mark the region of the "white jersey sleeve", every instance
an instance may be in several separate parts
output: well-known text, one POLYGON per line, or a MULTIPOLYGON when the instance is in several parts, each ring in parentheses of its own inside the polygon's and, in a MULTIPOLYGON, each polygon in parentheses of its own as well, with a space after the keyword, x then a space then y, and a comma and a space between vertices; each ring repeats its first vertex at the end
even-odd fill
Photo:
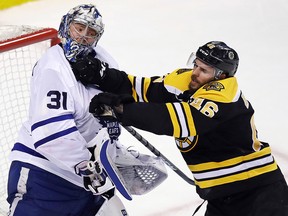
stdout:
POLYGON ((99 45, 97 45, 95 49, 96 53, 96 56, 95 57, 109 64, 109 67, 112 68, 118 69, 119 68, 118 64, 114 59, 104 48, 99 45))

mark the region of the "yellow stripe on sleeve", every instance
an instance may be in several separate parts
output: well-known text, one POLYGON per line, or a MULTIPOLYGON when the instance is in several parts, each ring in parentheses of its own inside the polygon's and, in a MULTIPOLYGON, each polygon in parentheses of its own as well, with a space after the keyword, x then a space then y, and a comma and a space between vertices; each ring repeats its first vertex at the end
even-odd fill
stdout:
POLYGON ((180 137, 180 126, 178 121, 177 116, 175 112, 175 109, 174 109, 172 104, 170 103, 166 103, 166 106, 168 110, 170 117, 171 120, 173 125, 173 131, 174 129, 173 136, 176 137, 180 137))
POLYGON ((195 184, 199 186, 201 188, 207 188, 215 186, 221 185, 238 181, 240 181, 252 178, 262 174, 270 172, 277 169, 277 164, 275 161, 274 163, 260 168, 256 168, 248 171, 247 172, 239 173, 234 175, 226 176, 228 177, 219 178, 211 180, 203 181, 195 181, 195 184))
POLYGON ((143 94, 144 94, 143 97, 144 102, 148 102, 148 100, 146 94, 151 82, 151 78, 146 78, 144 79, 143 94))
POLYGON ((187 126, 189 129, 189 136, 196 136, 196 130, 194 122, 191 111, 190 107, 191 106, 187 103, 182 102, 182 103, 184 110, 187 121, 187 126))
POLYGON ((209 162, 196 165, 189 165, 189 168, 192 172, 209 170, 214 169, 224 168, 224 167, 236 165, 244 161, 247 161, 253 159, 259 158, 263 156, 271 154, 271 150, 270 147, 268 147, 260 151, 254 152, 250 154, 243 156, 238 157, 224 161, 218 162, 209 162))
POLYGON ((138 101, 138 99, 136 91, 134 87, 135 85, 134 80, 135 82, 135 76, 129 75, 128 74, 128 78, 132 86, 132 96, 137 103, 138 101))

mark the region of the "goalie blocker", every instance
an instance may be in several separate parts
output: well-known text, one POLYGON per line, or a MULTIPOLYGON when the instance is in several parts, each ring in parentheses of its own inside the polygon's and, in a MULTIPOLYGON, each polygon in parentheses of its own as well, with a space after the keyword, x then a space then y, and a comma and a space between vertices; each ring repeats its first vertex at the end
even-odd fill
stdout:
POLYGON ((167 177, 167 172, 165 166, 163 162, 160 158, 153 156, 142 154, 134 150, 128 149, 124 146, 119 143, 118 140, 114 141, 111 140, 107 131, 107 128, 102 128, 96 137, 95 143, 97 143, 94 153, 96 159, 99 158, 101 166, 106 172, 111 181, 112 181, 119 192, 128 200, 132 200, 132 195, 142 195, 148 193, 162 183, 167 177))

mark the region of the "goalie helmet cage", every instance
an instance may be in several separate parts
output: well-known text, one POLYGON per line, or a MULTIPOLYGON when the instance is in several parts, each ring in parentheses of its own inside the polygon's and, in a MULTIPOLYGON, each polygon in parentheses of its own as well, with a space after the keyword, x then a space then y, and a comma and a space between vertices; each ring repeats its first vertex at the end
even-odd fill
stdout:
POLYGON ((0 120, 1 124, 0 133, 0 151, 1 155, 0 160, 0 215, 6 215, 8 208, 8 204, 6 200, 7 196, 7 184, 9 167, 10 163, 8 159, 8 156, 17 137, 18 130, 23 122, 27 119, 29 99, 30 78, 31 76, 33 67, 37 61, 48 47, 58 44, 60 42, 57 36, 58 32, 52 28, 41 28, 29 26, 10 26, 0 26, 0 98, 0 120))

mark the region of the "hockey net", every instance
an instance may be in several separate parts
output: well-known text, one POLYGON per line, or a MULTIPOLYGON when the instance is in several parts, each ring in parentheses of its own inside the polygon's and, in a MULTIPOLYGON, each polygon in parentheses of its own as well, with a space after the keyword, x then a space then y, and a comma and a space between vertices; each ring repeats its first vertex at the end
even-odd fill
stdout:
POLYGON ((49 47, 58 43, 57 32, 54 28, 40 28, 28 26, 0 26, 0 92, 0 155, 1 153, 0 162, 0 215, 6 215, 8 208, 8 204, 6 200, 7 196, 7 184, 9 167, 10 163, 8 159, 8 156, 17 137, 18 130, 24 120, 26 120, 28 112, 30 80, 33 66, 45 51, 49 47))

